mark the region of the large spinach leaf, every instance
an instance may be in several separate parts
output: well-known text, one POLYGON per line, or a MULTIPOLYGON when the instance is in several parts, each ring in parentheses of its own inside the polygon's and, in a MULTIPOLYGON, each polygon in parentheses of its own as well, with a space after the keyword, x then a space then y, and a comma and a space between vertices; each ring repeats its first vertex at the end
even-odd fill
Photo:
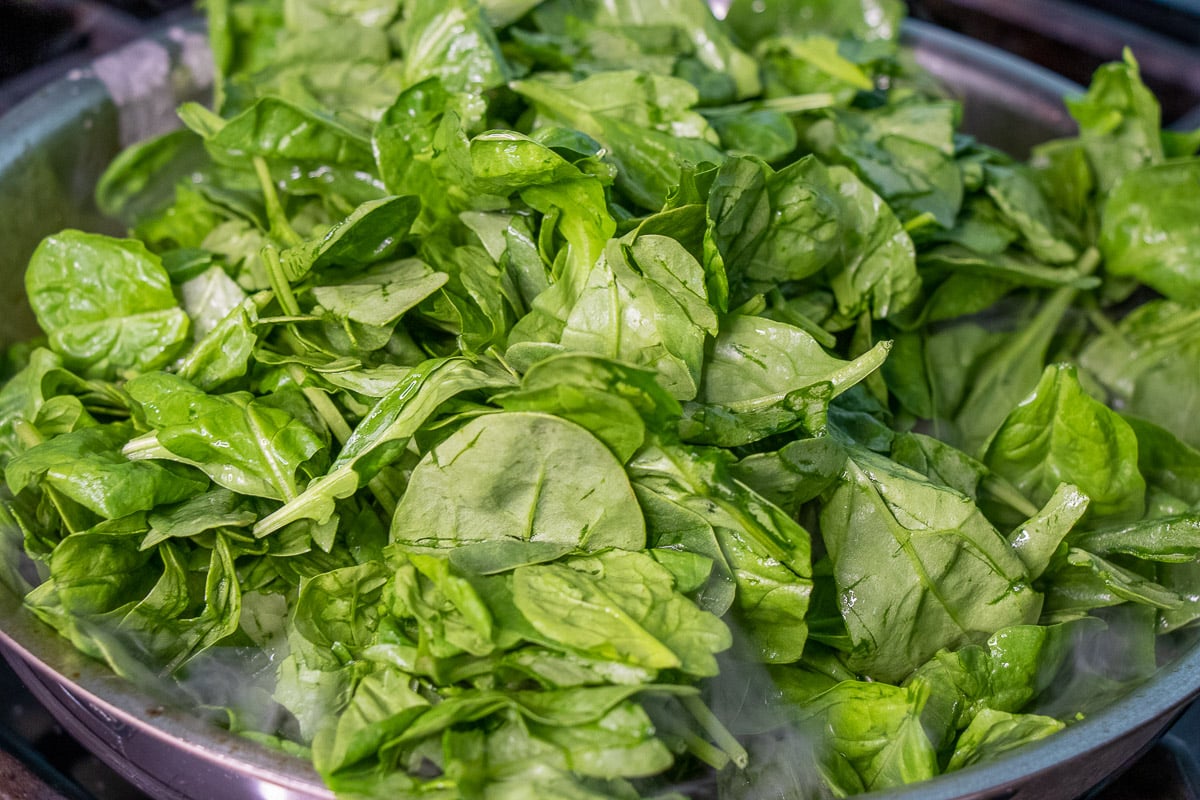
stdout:
POLYGON ((645 546, 644 521, 623 468, 602 443, 584 429, 559 417, 521 412, 486 415, 470 422, 432 450, 414 469, 392 523, 392 541, 453 550, 452 558, 473 560, 488 571, 502 571, 513 557, 523 562, 550 560, 575 549, 596 550, 614 547, 637 551, 645 546))
POLYGON ((903 679, 940 649, 980 641, 1006 626, 1036 621, 1042 603, 1019 557, 969 498, 866 450, 851 451, 842 478, 822 500, 821 526, 839 592, 838 602, 852 641, 851 664, 864 673, 888 682, 903 679))
POLYGON ((136 240, 119 240, 96 234, 67 231, 45 239, 33 254, 25 279, 25 289, 40 324, 49 337, 51 347, 64 358, 65 365, 90 376, 109 377, 121 372, 141 372, 164 366, 179 352, 189 336, 189 319, 177 303, 161 261, 136 240))
POLYGON ((1036 503, 1045 503, 1061 483, 1074 484, 1089 500, 1089 513, 1093 519, 1136 519, 1144 512, 1145 482, 1138 469, 1137 438, 1126 422, 1084 391, 1073 368, 1061 365, 1047 367, 1033 394, 1009 415, 989 442, 984 461, 995 473, 1005 478, 1036 503))

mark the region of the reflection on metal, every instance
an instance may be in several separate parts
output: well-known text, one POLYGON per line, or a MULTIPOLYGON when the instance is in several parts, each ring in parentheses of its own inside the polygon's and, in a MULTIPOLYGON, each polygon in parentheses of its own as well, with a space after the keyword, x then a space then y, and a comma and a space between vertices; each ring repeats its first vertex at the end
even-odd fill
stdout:
POLYGON ((1081 83, 1087 83, 1094 70, 1104 62, 1121 59, 1123 49, 1128 46, 1138 60, 1143 77, 1161 102, 1166 122, 1170 123, 1200 105, 1200 6, 1195 0, 1178 0, 1172 4, 1161 0, 936 0, 908 0, 913 16, 939 24, 979 41, 990 42, 1081 83))

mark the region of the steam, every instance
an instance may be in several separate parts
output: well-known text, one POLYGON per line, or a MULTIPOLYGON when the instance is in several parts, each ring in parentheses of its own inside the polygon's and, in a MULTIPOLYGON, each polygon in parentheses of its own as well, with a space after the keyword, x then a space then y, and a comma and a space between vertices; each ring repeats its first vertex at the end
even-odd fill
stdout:
MULTIPOLYGON (((818 768, 817 742, 794 722, 789 710, 790 703, 767 667, 735 646, 735 652, 720 655, 720 674, 704 683, 701 704, 718 723, 724 735, 704 726, 697 709, 685 703, 648 703, 648 710, 663 734, 670 738, 688 729, 693 746, 696 735, 729 757, 697 776, 690 776, 673 783, 667 790, 694 800, 806 800, 830 796, 818 768), (722 736, 735 739, 736 748, 722 736)), ((736 621, 726 619, 735 628, 735 641, 745 642, 736 629, 736 621)))

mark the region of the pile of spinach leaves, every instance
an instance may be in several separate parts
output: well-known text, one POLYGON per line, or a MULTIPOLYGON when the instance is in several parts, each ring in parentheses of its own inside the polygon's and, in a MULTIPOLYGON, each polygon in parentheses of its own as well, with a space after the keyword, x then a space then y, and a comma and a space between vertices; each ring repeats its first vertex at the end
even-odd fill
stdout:
POLYGON ((41 620, 126 678, 173 689, 229 729, 306 756, 340 796, 399 798, 625 798, 678 796, 705 779, 725 798, 832 796, 893 787, 973 764, 1055 732, 1147 678, 1200 616, 1200 422, 1194 376, 1200 368, 1200 164, 1197 137, 1166 133, 1132 58, 1101 68, 1086 95, 1069 101, 1080 135, 1042 146, 1023 164, 958 132, 959 106, 939 96, 898 47, 899 3, 737 0, 721 22, 696 0, 206 0, 217 79, 214 107, 183 106, 185 128, 126 150, 97 187, 100 207, 129 226, 124 240, 72 230, 48 237, 31 258, 25 287, 45 337, 10 349, 0 403, 0 576, 41 620))

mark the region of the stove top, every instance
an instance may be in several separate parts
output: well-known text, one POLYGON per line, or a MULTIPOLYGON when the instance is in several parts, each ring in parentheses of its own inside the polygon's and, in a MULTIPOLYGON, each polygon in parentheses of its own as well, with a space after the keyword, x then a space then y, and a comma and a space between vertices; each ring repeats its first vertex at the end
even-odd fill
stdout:
MULTIPOLYGON (((1162 99, 1164 120, 1182 128, 1200 126, 1200 0, 908 0, 912 16, 999 46, 1085 85, 1097 65, 1119 57, 1127 43, 1138 58, 1146 80, 1162 99)), ((0 115, 42 85, 157 26, 191 13, 191 0, 0 0, 0 115)), ((0 798, 32 798, 36 800, 152 800, 74 741, 32 697, 6 663, 0 663, 0 798)), ((1086 800, 1200 800, 1200 705, 1186 711, 1164 737, 1107 786, 1091 794, 1086 800)))
POLYGON ((11 800, 28 798, 32 800, 151 800, 67 734, 29 692, 4 660, 0 658, 0 698, 5 699, 0 711, 0 797, 11 800))

